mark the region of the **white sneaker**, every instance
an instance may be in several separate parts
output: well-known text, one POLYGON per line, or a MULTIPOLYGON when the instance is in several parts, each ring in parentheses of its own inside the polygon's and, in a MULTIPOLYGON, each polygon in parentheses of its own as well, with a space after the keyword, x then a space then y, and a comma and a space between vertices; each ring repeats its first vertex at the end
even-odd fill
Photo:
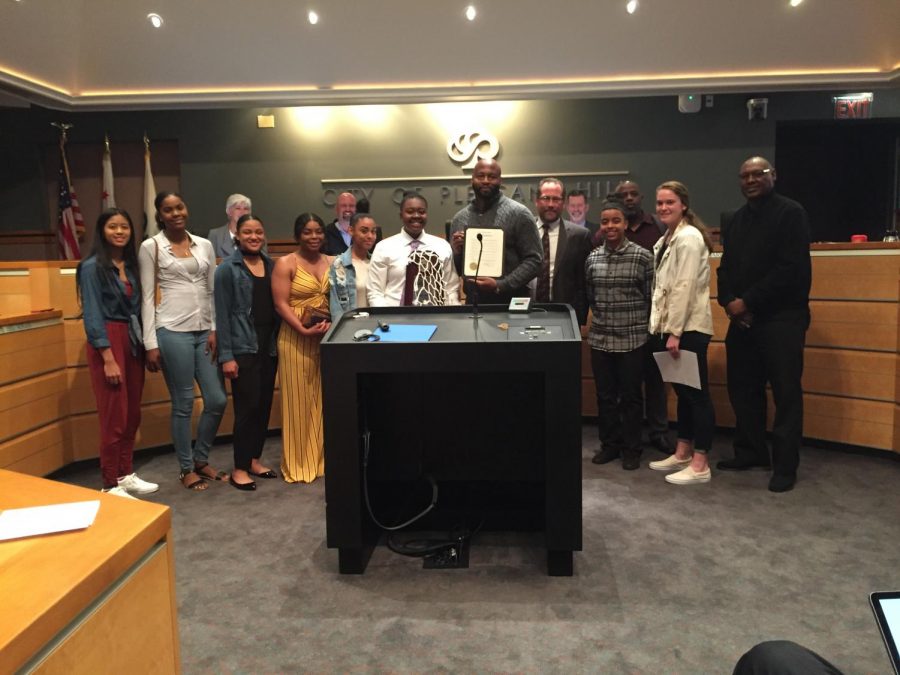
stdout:
POLYGON ((145 481, 138 477, 135 472, 118 479, 118 487, 134 494, 147 494, 155 492, 159 489, 159 485, 151 482, 145 481))
POLYGON ((667 475, 664 479, 668 482, 679 485, 683 485, 703 483, 708 483, 711 479, 711 472, 708 468, 702 472, 695 472, 689 465, 676 473, 667 475))
POLYGON ((103 489, 102 488, 101 492, 127 498, 129 499, 136 500, 136 498, 127 492, 124 488, 118 486, 113 488, 103 489))
POLYGON ((690 457, 682 460, 677 458, 675 454, 673 454, 662 460, 654 461, 649 463, 649 468, 660 471, 667 471, 681 469, 690 465, 691 459, 690 457))

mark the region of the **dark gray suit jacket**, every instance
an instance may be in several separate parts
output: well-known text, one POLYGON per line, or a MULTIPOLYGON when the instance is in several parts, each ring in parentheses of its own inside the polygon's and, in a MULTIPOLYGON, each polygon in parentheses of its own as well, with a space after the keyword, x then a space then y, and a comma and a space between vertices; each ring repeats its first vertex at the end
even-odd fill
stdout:
POLYGON ((209 231, 207 237, 213 246, 214 253, 217 258, 227 258, 236 250, 227 224, 220 227, 214 228, 209 231))
MULTIPOLYGON (((227 224, 220 227, 211 229, 208 233, 207 239, 211 242, 216 257, 222 259, 226 258, 233 254, 237 248, 234 244, 227 224)), ((263 253, 267 253, 267 244, 263 244, 263 253)))
POLYGON ((561 220, 556 249, 551 296, 553 302, 565 303, 573 305, 580 325, 586 324, 588 304, 585 292, 585 262, 592 249, 591 234, 587 228, 561 220))

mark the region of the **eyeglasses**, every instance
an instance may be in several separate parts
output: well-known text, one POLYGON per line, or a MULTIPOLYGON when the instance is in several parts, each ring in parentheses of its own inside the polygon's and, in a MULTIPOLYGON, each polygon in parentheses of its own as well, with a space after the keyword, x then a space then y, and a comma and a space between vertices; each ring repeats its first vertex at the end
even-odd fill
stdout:
POLYGON ((768 169, 759 169, 740 173, 739 177, 741 181, 746 181, 752 178, 755 179, 760 179, 765 175, 771 173, 772 170, 767 168, 768 169))
POLYGON ((537 200, 543 202, 556 203, 561 203, 565 200, 561 197, 555 196, 541 195, 537 200))

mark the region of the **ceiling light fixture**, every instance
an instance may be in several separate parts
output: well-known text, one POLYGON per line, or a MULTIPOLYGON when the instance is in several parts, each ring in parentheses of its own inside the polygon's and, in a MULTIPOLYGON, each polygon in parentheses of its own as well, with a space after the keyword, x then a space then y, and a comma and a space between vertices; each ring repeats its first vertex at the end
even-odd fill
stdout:
POLYGON ((472 5, 468 5, 465 11, 465 15, 468 20, 472 21, 476 18, 477 14, 476 8, 472 5))
POLYGON ((790 0, 789 4, 790 4, 791 7, 796 7, 800 5, 803 1, 804 0, 790 0))
POLYGON ((315 25, 319 22, 319 18, 318 14, 314 11, 310 10, 308 13, 308 20, 311 25, 315 25))
POLYGON ((164 21, 160 15, 156 13, 148 13, 147 18, 150 22, 154 28, 159 28, 163 25, 164 21))
POLYGON ((638 0, 629 0, 626 4, 626 11, 630 14, 634 14, 638 7, 638 0))

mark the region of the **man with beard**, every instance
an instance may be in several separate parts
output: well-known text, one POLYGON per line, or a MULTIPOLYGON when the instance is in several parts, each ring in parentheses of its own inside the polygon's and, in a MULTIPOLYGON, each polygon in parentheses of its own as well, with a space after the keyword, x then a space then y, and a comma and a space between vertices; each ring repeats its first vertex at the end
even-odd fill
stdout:
MULTIPOLYGON (((658 367, 652 355, 651 342, 645 346, 645 356, 643 366, 644 405, 650 445, 664 454, 672 454, 671 446, 667 436, 668 420, 666 389, 658 367)), ((654 214, 645 212, 642 208, 642 194, 639 186, 635 181, 625 180, 616 185, 615 195, 625 206, 625 214, 628 221, 625 231, 626 238, 652 253, 654 246, 666 229, 654 214)))
POLYGON ((465 279, 467 299, 477 292, 482 302, 492 304, 506 304, 514 297, 530 297, 529 282, 536 277, 541 267, 542 247, 533 216, 527 207, 501 194, 501 166, 494 160, 480 160, 475 166, 472 175, 473 201, 453 217, 451 227, 451 242, 457 273, 462 274, 465 233, 468 228, 498 228, 504 231, 504 243, 502 276, 497 278, 479 276, 465 279))
POLYGON ((580 325, 584 325, 587 317, 587 300, 585 294, 585 262, 591 250, 590 235, 586 228, 561 220, 561 214, 566 195, 563 184, 559 179, 548 177, 540 181, 535 203, 538 214, 537 225, 541 238, 543 253, 540 271, 535 281, 534 297, 537 302, 550 302, 567 303, 573 306, 580 325))
POLYGON ((770 383, 775 405, 775 416, 772 429, 772 475, 768 489, 776 493, 791 490, 795 484, 803 429, 803 393, 801 384, 805 338, 810 319, 809 294, 811 284, 810 231, 807 213, 801 204, 775 193, 776 170, 764 157, 752 157, 743 163, 739 172, 741 190, 747 201, 722 231, 723 254, 718 271, 718 300, 730 320, 725 342, 726 348, 728 393, 736 418, 733 459, 718 462, 718 469, 737 471, 770 466, 766 432, 767 403, 766 384, 770 383))
POLYGON ((592 239, 597 235, 599 228, 599 224, 588 221, 587 216, 589 209, 587 195, 585 191, 576 189, 567 194, 566 203, 566 210, 569 217, 568 222, 587 229, 592 239))
POLYGON ((620 182, 615 188, 615 197, 625 205, 628 224, 626 231, 627 238, 635 243, 652 252, 654 245, 664 232, 665 228, 653 213, 646 213, 642 207, 642 194, 639 186, 635 181, 626 180, 620 182))

